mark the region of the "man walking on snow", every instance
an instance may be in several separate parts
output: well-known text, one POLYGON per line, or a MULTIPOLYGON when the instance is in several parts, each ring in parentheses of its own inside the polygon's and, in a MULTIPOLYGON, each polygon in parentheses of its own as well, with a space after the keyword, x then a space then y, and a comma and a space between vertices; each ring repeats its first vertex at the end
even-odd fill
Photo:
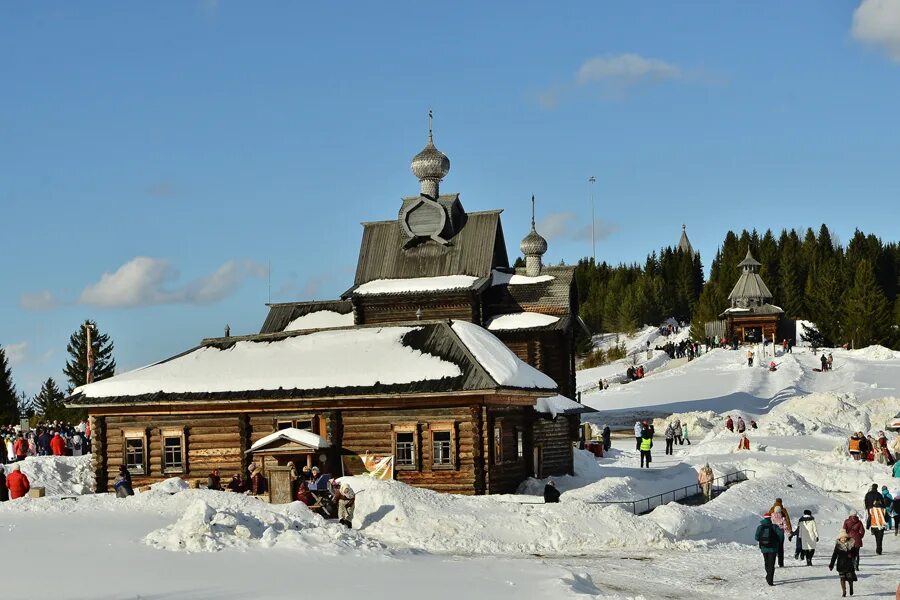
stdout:
POLYGON ((755 535, 755 540, 759 543, 759 547, 764 559, 766 578, 767 585, 774 586, 774 580, 775 564, 779 547, 783 547, 784 535, 782 529, 774 525, 771 520, 771 513, 767 512, 763 516, 757 529, 755 535))

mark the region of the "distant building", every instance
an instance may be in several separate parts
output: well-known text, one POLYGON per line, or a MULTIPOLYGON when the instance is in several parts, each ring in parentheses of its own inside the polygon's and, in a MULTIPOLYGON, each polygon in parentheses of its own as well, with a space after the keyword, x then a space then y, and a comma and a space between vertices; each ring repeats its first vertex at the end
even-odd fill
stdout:
POLYGON ((520 244, 526 267, 511 269, 499 211, 466 212, 458 194, 440 194, 440 183, 450 170, 450 160, 435 147, 430 130, 427 144, 410 165, 420 184, 420 194, 403 199, 396 219, 365 223, 353 285, 337 300, 272 304, 259 334, 206 339, 197 347, 148 367, 75 389, 66 405, 88 408, 92 425, 93 468, 98 492, 108 490, 119 466, 127 465, 137 486, 170 477, 205 478, 211 469, 247 475, 252 460, 270 476, 273 502, 292 499, 289 463, 318 467, 335 475, 353 473, 375 460, 391 463, 394 479, 440 491, 470 494, 511 493, 527 477, 573 473, 573 442, 578 441, 582 406, 570 399, 575 395, 575 334, 580 327, 573 267, 546 267, 542 262, 548 243, 535 229, 533 198, 531 229, 520 244))
POLYGON ((686 225, 683 224, 681 236, 678 244, 677 249, 687 254, 692 255, 695 253, 693 248, 687 236, 686 231, 686 225))
POLYGON ((720 319, 725 319, 728 338, 737 340, 742 343, 762 342, 764 338, 771 341, 778 333, 784 310, 769 303, 772 298, 772 294, 758 273, 761 264, 753 257, 748 247, 747 255, 738 266, 743 270, 740 277, 729 295, 731 306, 720 315, 720 319))

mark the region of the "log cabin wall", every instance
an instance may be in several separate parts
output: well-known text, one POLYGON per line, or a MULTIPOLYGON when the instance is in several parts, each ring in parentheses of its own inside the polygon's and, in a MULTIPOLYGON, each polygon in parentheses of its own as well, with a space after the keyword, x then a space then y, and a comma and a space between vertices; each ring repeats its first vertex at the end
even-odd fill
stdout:
POLYGON ((107 452, 105 424, 105 417, 90 416, 89 418, 91 437, 91 467, 94 478, 93 489, 94 493, 100 493, 105 492, 109 489, 107 483, 107 452))
POLYGON ((134 486, 145 485, 176 476, 186 479, 205 479, 213 468, 220 469, 223 480, 227 480, 232 474, 242 471, 244 466, 242 453, 240 415, 226 415, 205 414, 201 415, 110 415, 105 418, 105 435, 107 471, 105 479, 106 489, 110 489, 120 466, 124 463, 125 443, 126 436, 131 436, 143 431, 145 442, 145 473, 131 473, 134 486), (163 472, 163 434, 167 431, 184 431, 183 470, 163 472))
POLYGON ((476 442, 479 434, 473 411, 468 405, 443 408, 393 408, 362 410, 345 410, 340 413, 341 443, 343 453, 363 455, 367 452, 380 455, 394 455, 394 432, 413 433, 415 462, 413 466, 399 465, 395 455, 395 479, 411 485, 448 493, 467 494, 480 493, 482 485, 476 473, 476 442), (451 448, 452 464, 447 466, 435 466, 432 440, 433 431, 447 431, 451 432, 451 448))
MULTIPOLYGON (((256 413, 248 413, 249 435, 249 442, 247 449, 260 439, 278 430, 280 425, 308 429, 312 432, 323 437, 330 443, 339 438, 334 436, 333 423, 337 411, 312 412, 299 410, 295 411, 286 410, 278 412, 256 413)), ((313 456, 313 465, 319 467, 323 473, 330 472, 336 476, 340 475, 340 465, 333 460, 320 461, 318 453, 313 456)), ((258 464, 264 472, 271 466, 277 465, 278 461, 272 456, 267 456, 258 464)), ((320 453, 330 457, 331 452, 324 451, 320 453)), ((305 464, 298 464, 297 469, 302 468, 305 464)), ((248 465, 251 458, 248 454, 248 465)))
POLYGON ((559 393, 570 398, 575 398, 575 368, 574 335, 571 331, 533 332, 524 332, 504 331, 500 330, 493 332, 507 347, 523 361, 553 378, 559 387, 559 393))
POLYGON ((421 311, 421 320, 439 320, 454 319, 480 323, 480 307, 473 295, 468 293, 461 295, 436 296, 424 294, 420 296, 406 295, 374 298, 376 297, 359 296, 354 299, 357 324, 372 324, 417 321, 417 311, 421 311))
POLYGON ((528 466, 525 459, 531 451, 527 444, 530 422, 525 410, 532 411, 531 407, 487 407, 484 412, 485 427, 484 448, 487 475, 487 494, 514 493, 520 484, 528 475, 528 466), (522 444, 518 442, 520 432, 522 437, 522 444))
POLYGON ((533 437, 535 445, 540 445, 543 451, 542 477, 555 476, 567 474, 574 474, 573 464, 574 456, 572 441, 572 423, 570 417, 558 416, 554 419, 544 418, 540 416, 535 420, 533 427, 533 437))

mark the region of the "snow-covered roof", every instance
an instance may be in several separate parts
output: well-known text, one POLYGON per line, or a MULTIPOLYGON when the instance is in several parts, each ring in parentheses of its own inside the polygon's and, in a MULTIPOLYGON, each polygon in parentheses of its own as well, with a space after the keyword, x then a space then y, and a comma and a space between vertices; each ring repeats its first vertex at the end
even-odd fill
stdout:
POLYGON ((554 418, 560 414, 573 414, 585 412, 593 412, 593 410, 567 397, 560 395, 550 397, 538 398, 535 407, 535 412, 549 414, 554 418))
POLYGON ((492 331, 499 330, 506 330, 527 329, 541 327, 545 327, 557 323, 560 319, 559 317, 535 312, 521 312, 501 315, 491 318, 487 325, 487 329, 492 331))
POLYGON ((344 329, 318 330, 207 340, 201 346, 164 361, 75 389, 66 404, 73 406, 85 406, 128 403, 155 403, 212 400, 250 400, 324 398, 494 390, 501 388, 552 390, 557 387, 552 379, 522 361, 489 331, 469 323, 439 321, 424 321, 386 326, 358 326, 344 329))
POLYGON ((203 346, 171 359, 77 388, 72 392, 90 398, 133 396, 158 393, 181 394, 290 389, 304 390, 372 386, 376 384, 400 384, 420 380, 433 380, 461 376, 461 369, 455 364, 403 344, 404 337, 418 328, 412 327, 385 327, 321 331, 269 341, 244 340, 222 347, 214 345, 203 346))
POLYGON ((554 280, 555 276, 549 275, 529 276, 502 272, 496 270, 492 272, 492 285, 525 285, 546 282, 554 280))
POLYGON ((291 331, 313 329, 322 329, 352 326, 354 323, 354 317, 352 312, 343 314, 330 310, 320 310, 305 314, 294 319, 285 326, 284 331, 291 331))
POLYGON ((306 430, 295 428, 287 428, 275 432, 264 437, 253 444, 248 452, 258 451, 279 440, 284 440, 302 445, 316 450, 329 447, 329 445, 325 439, 318 435, 306 430))
POLYGON ((545 389, 550 390, 558 388, 556 382, 545 374, 522 361, 497 338, 488 331, 481 327, 465 321, 452 321, 453 330, 472 353, 476 359, 499 385, 520 388, 545 389))
POLYGON ((374 295, 461 290, 470 289, 479 278, 467 275, 449 275, 447 276, 410 278, 404 279, 377 279, 360 285, 353 290, 353 294, 360 295, 374 295))

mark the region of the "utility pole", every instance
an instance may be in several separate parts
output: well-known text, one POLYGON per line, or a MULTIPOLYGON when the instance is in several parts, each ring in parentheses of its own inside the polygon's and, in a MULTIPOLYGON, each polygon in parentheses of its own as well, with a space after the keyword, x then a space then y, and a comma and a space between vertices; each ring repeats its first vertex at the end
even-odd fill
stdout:
POLYGON ((93 326, 88 320, 85 324, 86 332, 86 372, 85 383, 89 384, 93 382, 93 375, 94 359, 92 347, 92 332, 93 326))
POLYGON ((594 185, 596 181, 596 177, 592 176, 588 180, 590 184, 591 217, 591 224, 592 256, 595 266, 596 264, 596 244, 595 221, 594 194, 594 185))

